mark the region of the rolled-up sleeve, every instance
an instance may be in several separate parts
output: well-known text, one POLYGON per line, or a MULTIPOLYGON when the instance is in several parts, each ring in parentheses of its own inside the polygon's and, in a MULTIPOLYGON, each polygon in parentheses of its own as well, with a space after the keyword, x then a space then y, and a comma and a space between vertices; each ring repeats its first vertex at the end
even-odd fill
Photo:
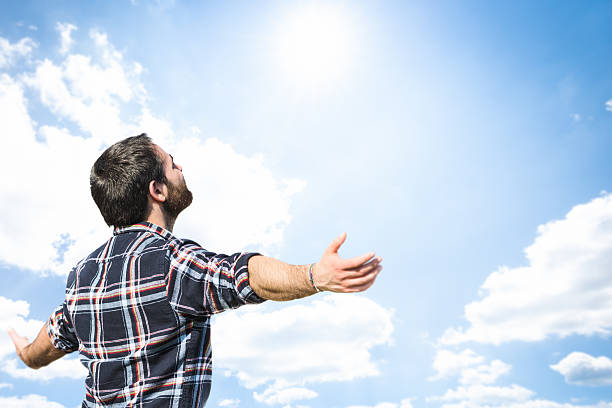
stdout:
POLYGON ((250 258, 260 254, 247 252, 228 255, 209 252, 192 241, 175 241, 170 247, 168 254, 167 294, 171 305, 178 313, 197 317, 210 315, 251 303, 260 303, 265 301, 254 292, 249 283, 248 262, 250 258))
POLYGON ((78 340, 75 333, 74 327, 70 321, 65 302, 58 306, 51 315, 46 324, 46 330, 48 335, 51 340, 54 347, 65 352, 72 352, 78 350, 79 346, 78 340))

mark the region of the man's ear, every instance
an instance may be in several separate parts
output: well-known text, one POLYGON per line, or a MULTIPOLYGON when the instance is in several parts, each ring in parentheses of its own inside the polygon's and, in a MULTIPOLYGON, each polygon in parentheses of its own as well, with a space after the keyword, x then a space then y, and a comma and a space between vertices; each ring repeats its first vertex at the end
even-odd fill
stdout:
POLYGON ((149 195, 154 202, 159 202, 161 203, 166 201, 167 197, 167 188, 166 184, 158 181, 152 180, 149 184, 149 195))

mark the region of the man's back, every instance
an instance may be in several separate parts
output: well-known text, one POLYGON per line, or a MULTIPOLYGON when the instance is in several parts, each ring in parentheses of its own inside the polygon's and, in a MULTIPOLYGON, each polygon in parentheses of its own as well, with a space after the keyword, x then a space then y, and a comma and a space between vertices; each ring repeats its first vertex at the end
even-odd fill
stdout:
POLYGON ((107 406, 144 405, 148 407, 202 407, 209 395, 212 363, 211 359, 209 315, 226 309, 263 301, 248 286, 247 264, 251 254, 218 255, 206 251, 193 242, 180 240, 164 229, 148 222, 117 230, 109 241, 78 264, 68 278, 65 301, 54 313, 48 322, 47 329, 54 346, 65 351, 79 350, 81 360, 88 369, 84 407, 107 406))

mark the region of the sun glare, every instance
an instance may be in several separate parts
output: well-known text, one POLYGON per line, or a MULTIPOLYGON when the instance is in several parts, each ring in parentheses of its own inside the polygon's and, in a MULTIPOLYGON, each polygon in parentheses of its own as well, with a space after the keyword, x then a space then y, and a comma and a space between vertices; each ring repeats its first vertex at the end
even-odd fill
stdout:
POLYGON ((287 16, 281 26, 277 37, 278 43, 278 64, 284 76, 293 84, 297 86, 319 88, 340 80, 346 74, 355 40, 351 32, 350 22, 346 12, 340 8, 329 5, 312 5, 295 11, 287 16))

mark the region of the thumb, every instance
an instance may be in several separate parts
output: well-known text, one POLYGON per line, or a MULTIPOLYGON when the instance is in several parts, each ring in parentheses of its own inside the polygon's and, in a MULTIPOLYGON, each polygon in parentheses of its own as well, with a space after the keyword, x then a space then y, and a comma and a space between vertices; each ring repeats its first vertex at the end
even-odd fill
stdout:
POLYGON ((17 333, 13 328, 11 328, 8 330, 8 334, 11 340, 16 347, 17 347, 20 339, 20 337, 17 333))
POLYGON ((17 336, 17 335, 16 331, 12 328, 10 328, 7 330, 8 334, 11 338, 12 339, 17 336))
POLYGON ((345 242, 347 236, 346 232, 343 232, 342 234, 335 238, 326 250, 327 253, 337 253, 342 244, 345 242))

